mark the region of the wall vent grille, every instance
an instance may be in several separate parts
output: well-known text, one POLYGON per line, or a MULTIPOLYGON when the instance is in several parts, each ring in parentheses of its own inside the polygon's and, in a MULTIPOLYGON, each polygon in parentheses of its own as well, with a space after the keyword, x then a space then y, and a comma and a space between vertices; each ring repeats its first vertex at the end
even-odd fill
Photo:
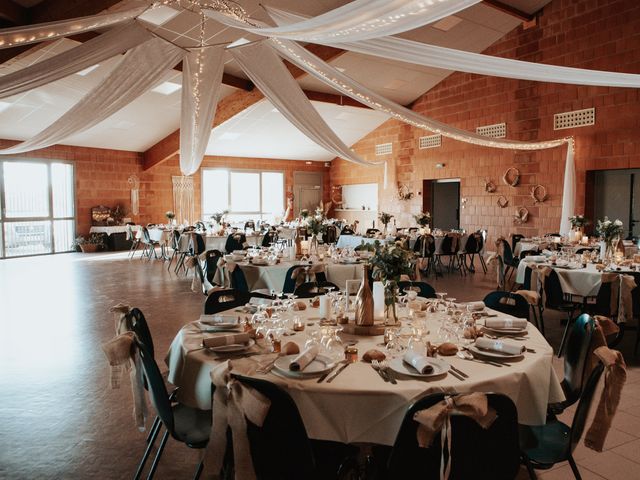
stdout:
POLYGON ((392 143, 385 143, 383 144, 377 144, 375 147, 375 153, 377 156, 390 154, 392 153, 393 145, 392 143))
POLYGON ((442 135, 436 134, 437 135, 424 136, 419 138, 419 149, 424 149, 431 148, 440 147, 442 143, 442 135))
POLYGON ((497 138, 506 138, 506 123, 502 123, 498 124, 490 125, 478 127, 476 129, 476 133, 483 136, 497 138))
POLYGON ((560 113, 554 115, 554 130, 558 130, 593 125, 595 124, 595 108, 586 109, 573 111, 560 113))

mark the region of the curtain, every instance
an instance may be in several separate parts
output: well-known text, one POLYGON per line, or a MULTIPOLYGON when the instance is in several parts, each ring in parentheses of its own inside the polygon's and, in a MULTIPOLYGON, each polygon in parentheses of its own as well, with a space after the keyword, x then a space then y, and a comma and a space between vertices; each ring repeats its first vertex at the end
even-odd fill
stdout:
POLYGON ((348 4, 312 18, 303 19, 291 25, 263 28, 250 26, 223 13, 208 9, 203 9, 206 15, 221 22, 256 34, 300 41, 318 43, 337 41, 357 41, 391 35, 414 29, 439 20, 469 7, 481 0, 441 0, 437 1, 419 0, 354 0, 348 4))
POLYGON ((560 233, 564 235, 568 234, 571 230, 571 226, 569 218, 575 214, 576 176, 574 158, 574 141, 570 139, 566 159, 564 178, 560 230, 560 233))
MULTIPOLYGON (((360 53, 420 65, 478 74, 527 80, 583 85, 639 88, 640 84, 640 75, 549 65, 497 57, 430 45, 396 37, 386 37, 354 42, 348 39, 334 40, 322 43, 360 53)), ((271 7, 264 7, 278 25, 287 25, 307 19, 307 17, 295 14, 271 7)))
POLYGON ((174 211, 177 219, 180 219, 181 223, 185 225, 190 225, 190 222, 195 219, 194 196, 194 184, 192 176, 172 176, 173 188, 174 211))
POLYGON ((0 77, 0 98, 4 98, 30 90, 55 81, 82 70, 135 47, 152 38, 151 34, 141 26, 133 21, 126 25, 117 27, 88 41, 66 51, 47 59, 0 77))
POLYGON ((39 24, 0 29, 0 49, 8 48, 35 43, 47 40, 53 40, 58 38, 104 28, 133 19, 144 12, 149 6, 144 6, 121 11, 95 15, 39 24))
POLYGON ((382 162, 367 162, 361 158, 339 139, 318 113, 307 98, 299 85, 289 72, 274 50, 266 42, 263 41, 229 49, 233 57, 249 77, 265 96, 278 110, 284 116, 303 133, 326 150, 337 156, 358 164, 369 165, 379 164, 382 162))
POLYGON ((183 79, 180 134, 180 167, 183 175, 193 175, 201 165, 210 137, 218 100, 224 66, 224 58, 225 50, 221 47, 205 47, 192 50, 187 55, 183 63, 183 79))
POLYGON ((15 154, 43 148, 59 143, 66 138, 91 128, 134 100, 162 79, 166 71, 176 65, 184 55, 184 51, 160 38, 155 37, 127 52, 113 70, 95 87, 90 91, 76 104, 48 127, 30 139, 11 147, 0 150, 0 154, 15 154))

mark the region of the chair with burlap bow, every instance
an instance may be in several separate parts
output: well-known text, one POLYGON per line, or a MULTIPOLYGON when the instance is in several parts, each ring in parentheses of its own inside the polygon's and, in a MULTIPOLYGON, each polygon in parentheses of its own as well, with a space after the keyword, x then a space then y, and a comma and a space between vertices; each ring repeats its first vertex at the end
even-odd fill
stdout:
POLYGON ((416 401, 407 411, 393 447, 387 465, 387 478, 400 479, 416 478, 425 479, 469 479, 473 478, 499 480, 514 479, 519 469, 520 457, 518 441, 517 411, 513 401, 504 395, 475 393, 466 395, 435 393, 416 401))

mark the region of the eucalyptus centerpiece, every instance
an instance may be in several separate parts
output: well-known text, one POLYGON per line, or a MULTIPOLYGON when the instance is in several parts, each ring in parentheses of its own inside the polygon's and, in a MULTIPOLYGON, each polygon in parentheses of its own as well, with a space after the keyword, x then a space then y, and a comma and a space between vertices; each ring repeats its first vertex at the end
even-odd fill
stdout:
POLYGON ((413 252, 402 247, 402 242, 397 242, 382 244, 377 241, 374 244, 374 253, 369 262, 372 268, 372 277, 376 280, 382 281, 384 286, 385 294, 385 317, 386 323, 391 324, 397 323, 396 307, 398 292, 398 283, 402 275, 411 275, 414 271, 414 256, 413 252))
POLYGON ((428 212, 420 212, 419 214, 415 215, 414 214, 414 218, 418 225, 419 225, 423 228, 428 228, 431 222, 431 214, 428 212))
POLYGON ((604 220, 598 220, 597 230, 606 248, 604 254, 605 259, 611 259, 613 258, 619 242, 624 232, 623 222, 618 219, 611 221, 605 215, 604 220))
POLYGON ((385 233, 388 233, 388 225, 394 216, 392 214, 384 212, 380 212, 378 216, 379 221, 384 225, 384 229, 385 233))
POLYGON ((165 212, 165 216, 167 219, 169 224, 174 224, 175 216, 176 216, 174 212, 170 210, 165 212))
POLYGON ((579 215, 577 214, 569 217, 569 221, 572 227, 572 230, 576 232, 580 232, 581 236, 584 232, 584 227, 591 223, 586 219, 584 215, 579 215))
POLYGON ((318 235, 326 230, 326 220, 322 211, 316 210, 316 214, 312 216, 306 217, 306 226, 307 230, 311 235, 309 243, 309 248, 310 252, 317 253, 318 247, 318 235))
POLYGON ((300 212, 300 217, 302 220, 306 220, 308 218, 310 214, 308 209, 301 209, 300 212))

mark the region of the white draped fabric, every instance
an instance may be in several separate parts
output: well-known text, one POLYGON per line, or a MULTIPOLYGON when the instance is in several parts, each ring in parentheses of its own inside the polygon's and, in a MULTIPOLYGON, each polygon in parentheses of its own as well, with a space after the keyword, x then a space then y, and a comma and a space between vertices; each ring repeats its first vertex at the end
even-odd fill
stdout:
POLYGON ((80 101, 48 127, 33 137, 12 147, 0 150, 0 154, 15 154, 43 148, 59 143, 66 138, 90 128, 99 123, 130 103, 161 80, 166 71, 177 65, 184 55, 185 51, 162 39, 155 37, 127 52, 113 70, 93 89, 83 96, 80 101))
MULTIPOLYGON (((333 40, 329 42, 317 42, 360 53, 420 65, 478 74, 526 80, 562 83, 569 84, 636 88, 640 87, 640 75, 549 65, 485 55, 426 44, 396 37, 386 37, 364 40, 356 42, 346 38, 333 40)), ((264 7, 278 25, 289 26, 296 25, 309 18, 271 7, 264 7)))
POLYGON ((234 58, 249 77, 265 96, 278 110, 285 117, 304 134, 331 153, 352 162, 365 165, 376 165, 382 162, 367 162, 361 158, 346 145, 331 129, 322 118, 307 98, 299 85, 289 72, 272 47, 263 41, 234 48, 229 50, 234 58))
POLYGON ((576 178, 574 158, 574 141, 571 139, 569 143, 566 159, 564 178, 560 230, 560 233, 564 235, 568 234, 571 230, 571 226, 569 218, 575 214, 576 178))
POLYGON ((0 98, 4 98, 30 90, 55 81, 99 63, 107 59, 123 53, 152 38, 152 34, 135 22, 130 22, 129 24, 117 27, 86 42, 52 57, 38 62, 16 71, 0 77, 0 98))
POLYGON ((224 67, 224 49, 220 47, 205 47, 192 50, 187 55, 183 63, 183 79, 180 132, 180 167, 183 175, 192 175, 198 170, 202 162, 212 129, 212 125, 216 110, 224 67))
POLYGON ((58 38, 81 33, 107 27, 133 19, 144 12, 149 6, 144 6, 121 11, 95 15, 39 24, 0 29, 0 49, 35 43, 47 40, 53 40, 58 38))
MULTIPOLYGON (((357 41, 391 35, 414 29, 439 20, 476 4, 481 0, 354 0, 348 4, 315 17, 302 20, 294 24, 272 28, 258 28, 239 23, 244 30, 261 35, 315 43, 357 41)), ((222 13, 205 9, 205 14, 217 20, 222 16, 232 21, 232 18, 222 13)))

